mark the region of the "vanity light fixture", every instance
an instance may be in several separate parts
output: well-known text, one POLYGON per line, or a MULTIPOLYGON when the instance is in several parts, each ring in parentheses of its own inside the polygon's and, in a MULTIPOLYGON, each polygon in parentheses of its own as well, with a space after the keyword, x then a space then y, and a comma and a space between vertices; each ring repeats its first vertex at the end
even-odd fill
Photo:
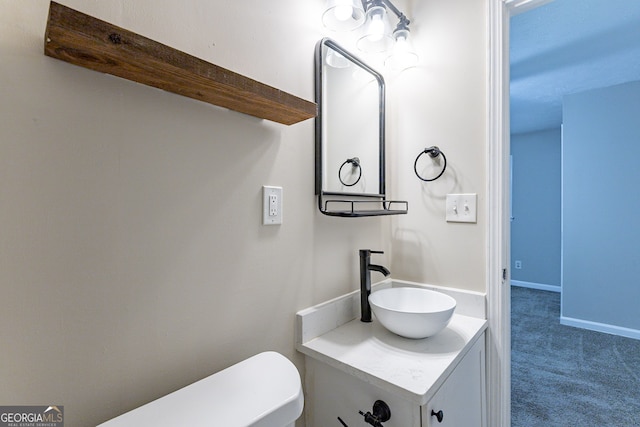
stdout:
POLYGON ((327 0, 327 4, 322 17, 323 24, 328 28, 335 31, 349 31, 359 27, 364 21, 365 15, 364 6, 361 0, 327 0))
POLYGON ((410 38, 410 32, 405 20, 401 20, 393 34, 395 41, 391 54, 385 61, 385 66, 393 70, 399 71, 416 65, 418 61, 418 56, 411 45, 410 38))
POLYGON ((416 65, 418 61, 418 56, 412 46, 410 40, 409 19, 389 0, 327 0, 325 11, 322 18, 324 24, 328 29, 336 31, 345 31, 356 30, 363 26, 362 33, 358 38, 356 44, 359 50, 368 54, 388 54, 384 65, 391 70, 400 71, 416 65), (388 11, 392 11, 398 20, 396 27, 392 34, 388 11))
POLYGON ((381 0, 374 0, 367 6, 365 26, 363 33, 357 42, 358 49, 366 53, 377 53, 386 52, 393 44, 393 40, 387 11, 385 6, 381 0))

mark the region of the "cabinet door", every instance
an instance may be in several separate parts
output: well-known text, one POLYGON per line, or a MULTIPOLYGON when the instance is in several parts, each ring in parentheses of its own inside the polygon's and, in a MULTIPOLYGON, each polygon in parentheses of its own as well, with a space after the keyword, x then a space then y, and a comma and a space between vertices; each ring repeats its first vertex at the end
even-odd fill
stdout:
POLYGON ((422 407, 422 417, 423 427, 486 427, 485 392, 485 366, 484 333, 473 346, 428 403, 422 407), (437 415, 431 415, 432 411, 437 414, 441 410, 443 415, 442 422, 437 421, 437 415))
POLYGON ((372 410, 373 405, 376 400, 381 400, 388 404, 391 412, 391 418, 383 423, 384 427, 421 427, 421 419, 420 406, 407 400, 396 394, 367 383, 362 380, 310 357, 306 357, 305 390, 305 413, 306 427, 341 427, 345 424, 349 427, 371 427, 358 412, 367 412, 372 410), (338 420, 339 416, 343 423, 338 420))

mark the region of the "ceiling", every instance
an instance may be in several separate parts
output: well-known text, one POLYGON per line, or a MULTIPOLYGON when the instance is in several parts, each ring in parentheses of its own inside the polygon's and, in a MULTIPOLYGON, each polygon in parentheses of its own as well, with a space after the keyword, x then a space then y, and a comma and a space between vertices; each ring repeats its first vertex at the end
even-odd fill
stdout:
POLYGON ((549 3, 511 18, 510 29, 511 93, 511 133, 515 134, 560 127, 562 120, 562 99, 563 95, 640 80, 640 0, 555 0, 549 3))

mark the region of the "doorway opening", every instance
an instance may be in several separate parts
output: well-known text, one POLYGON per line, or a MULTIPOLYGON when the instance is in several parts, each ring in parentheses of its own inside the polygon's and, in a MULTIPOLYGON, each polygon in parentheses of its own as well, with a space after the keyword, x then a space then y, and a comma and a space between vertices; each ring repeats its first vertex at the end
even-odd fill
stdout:
MULTIPOLYGON (((561 151, 564 96, 622 83, 626 78, 623 72, 634 68, 635 64, 608 71, 601 82, 596 81, 597 70, 582 73, 581 67, 588 63, 602 68, 625 55, 616 48, 627 46, 635 37, 625 34, 626 23, 615 22, 617 14, 624 14, 623 21, 633 15, 629 10, 613 7, 604 1, 587 4, 573 0, 556 0, 550 4, 546 1, 507 1, 510 28, 504 38, 511 51, 511 108, 509 150, 514 159, 513 208, 510 241, 510 267, 512 283, 522 287, 511 288, 511 344, 512 418, 514 427, 554 422, 583 424, 640 425, 640 399, 637 395, 639 380, 637 375, 627 375, 640 369, 640 342, 562 325, 574 308, 560 297, 563 275, 561 205, 562 200, 561 151), (525 53, 514 51, 521 47, 521 31, 530 31, 535 44, 525 53), (588 25, 588 33, 580 34, 579 25, 562 22, 564 12, 570 18, 577 19, 588 25), (598 421, 599 412, 609 413, 619 405, 616 421, 607 416, 598 421), (546 91, 543 85, 547 77, 552 77, 555 93, 546 91), (517 8, 527 4, 526 14, 517 8), (570 81, 561 80, 568 71, 570 81), (545 97, 556 97, 555 105, 545 97), (561 32, 561 44, 554 41, 561 32), (527 98, 527 90, 536 96, 527 98), (573 309, 563 313, 565 306, 573 309)), ((630 24, 637 28, 639 16, 630 24)), ((575 217, 564 214, 565 222, 575 217)))

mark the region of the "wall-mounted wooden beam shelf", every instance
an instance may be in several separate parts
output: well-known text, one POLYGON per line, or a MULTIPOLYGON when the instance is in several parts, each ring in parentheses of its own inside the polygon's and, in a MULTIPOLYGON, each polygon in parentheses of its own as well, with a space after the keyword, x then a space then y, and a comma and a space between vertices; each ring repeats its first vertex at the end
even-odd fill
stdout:
POLYGON ((257 117, 289 125, 317 116, 316 104, 297 97, 182 52, 137 34, 51 1, 45 37, 45 55, 94 70, 110 74, 257 117))

